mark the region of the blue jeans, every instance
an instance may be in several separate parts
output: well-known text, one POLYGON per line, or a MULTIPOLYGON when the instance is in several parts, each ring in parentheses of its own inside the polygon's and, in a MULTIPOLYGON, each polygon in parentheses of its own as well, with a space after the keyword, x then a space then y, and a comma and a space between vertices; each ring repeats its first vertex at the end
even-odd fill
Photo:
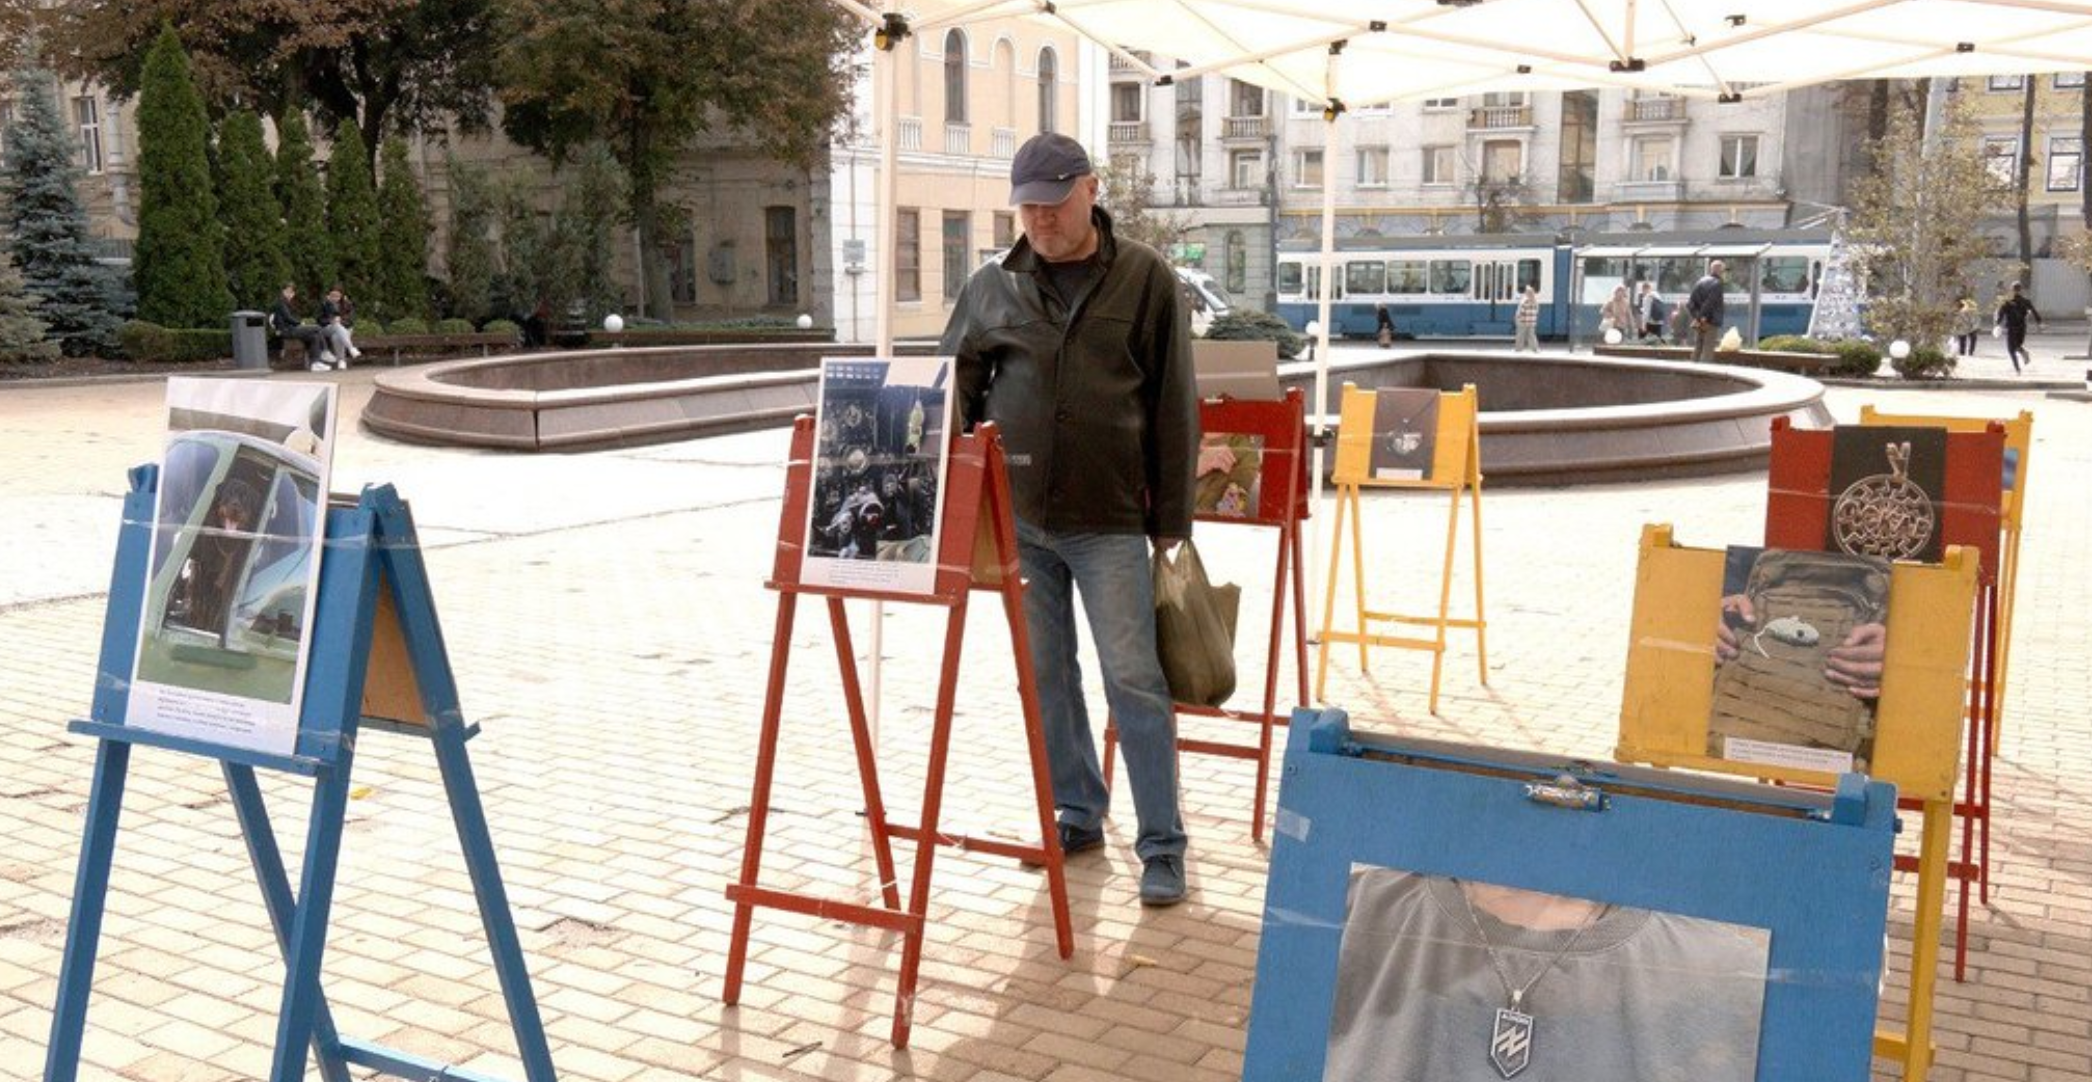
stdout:
POLYGON ((1121 750, 1134 797, 1138 831, 1135 849, 1140 859, 1183 854, 1187 845, 1179 811, 1177 760, 1172 702, 1156 650, 1151 556, 1147 538, 1137 534, 1049 533, 1019 520, 1020 564, 1026 583, 1024 607, 1055 801, 1062 823, 1081 828, 1096 828, 1109 811, 1110 793, 1104 781, 1082 687, 1074 619, 1074 593, 1079 589, 1102 670, 1107 702, 1117 725, 1121 750))

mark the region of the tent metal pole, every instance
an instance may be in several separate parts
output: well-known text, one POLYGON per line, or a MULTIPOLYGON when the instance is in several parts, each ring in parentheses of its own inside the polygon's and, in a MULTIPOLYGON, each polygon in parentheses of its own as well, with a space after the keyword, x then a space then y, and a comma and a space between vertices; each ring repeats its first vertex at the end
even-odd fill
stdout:
POLYGON ((1324 484, 1329 405, 1328 374, 1334 280, 1334 257, 1335 170, 1342 130, 1338 122, 1343 112, 1336 94, 1342 43, 1332 45, 1327 55, 1325 74, 1325 133, 1322 176, 1321 241, 1317 318, 1318 328, 1315 338, 1315 392, 1310 414, 1313 418, 1312 480, 1315 510, 1310 519, 1307 552, 1302 558, 1308 573, 1307 595, 1310 599, 1320 597, 1321 541, 1321 525, 1327 518, 1328 502, 1324 484))
MULTIPOLYGON (((890 358, 894 355, 893 309, 898 246, 896 177, 899 110, 898 101, 900 50, 905 48, 905 38, 877 51, 873 74, 875 107, 880 115, 876 127, 879 133, 880 159, 877 189, 879 201, 879 242, 875 269, 875 357, 890 358)), ((877 746, 881 714, 884 602, 873 600, 865 663, 867 721, 872 744, 877 746)), ((895 10, 891 0, 883 6, 889 14, 895 10)))

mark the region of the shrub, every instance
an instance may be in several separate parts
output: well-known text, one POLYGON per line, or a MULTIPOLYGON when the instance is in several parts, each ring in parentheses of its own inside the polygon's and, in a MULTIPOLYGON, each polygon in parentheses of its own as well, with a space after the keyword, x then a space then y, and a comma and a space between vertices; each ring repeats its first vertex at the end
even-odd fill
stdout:
POLYGON ((1936 346, 1921 346, 1915 348, 1902 360, 1891 358, 1892 367, 1901 376, 1908 379, 1944 378, 1952 374, 1956 366, 1955 359, 1936 346))
POLYGON ((1815 354, 1827 354, 1835 352, 1833 344, 1798 335, 1780 335, 1766 338, 1760 341, 1757 348, 1763 351, 1815 354))
POLYGON ((232 352, 230 328, 170 329, 142 320, 124 322, 119 331, 119 339, 124 356, 137 361, 176 363, 190 363, 228 358, 232 352))
POLYGON ((1307 340, 1275 315, 1253 309, 1239 308, 1212 321, 1205 337, 1212 340, 1254 341, 1263 340, 1276 342, 1279 357, 1290 360, 1299 355, 1307 340))
POLYGON ((446 335, 467 335, 475 333, 475 329, 471 321, 465 319, 447 318, 437 321, 434 325, 434 333, 446 335))
POLYGON ((520 336, 521 330, 520 325, 512 321, 504 319, 495 319, 485 324, 482 329, 482 333, 501 333, 520 336))
POLYGON ((395 320, 388 324, 384 333, 391 335, 421 335, 430 333, 428 326, 423 320, 409 317, 395 320))
POLYGON ((1880 349, 1872 343, 1864 340, 1844 340, 1831 344, 1830 351, 1840 359, 1832 369, 1832 375, 1848 377, 1864 377, 1873 375, 1878 368, 1883 355, 1880 349))

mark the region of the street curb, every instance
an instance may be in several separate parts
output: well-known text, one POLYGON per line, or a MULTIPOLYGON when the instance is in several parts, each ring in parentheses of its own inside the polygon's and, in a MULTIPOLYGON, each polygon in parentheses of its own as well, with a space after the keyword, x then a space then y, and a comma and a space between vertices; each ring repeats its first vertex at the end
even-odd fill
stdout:
POLYGON ((2080 388, 2080 381, 2054 380, 2023 380, 1992 378, 1980 378, 1929 380, 1833 377, 1810 377, 1825 385, 1846 388, 1889 390, 1968 390, 2065 391, 2080 388))

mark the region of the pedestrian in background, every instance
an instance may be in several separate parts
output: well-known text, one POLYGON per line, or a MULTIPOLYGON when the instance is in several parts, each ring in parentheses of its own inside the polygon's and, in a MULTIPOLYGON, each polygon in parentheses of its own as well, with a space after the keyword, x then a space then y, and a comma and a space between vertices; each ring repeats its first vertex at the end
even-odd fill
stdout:
POLYGON ((2031 366, 2031 356, 2025 350, 2028 317, 2045 328, 2045 322, 2030 300, 2024 296, 2022 286, 2015 282, 2010 288, 2010 296, 1998 307, 1995 324, 2003 329, 2008 353, 2016 374, 2020 374, 2025 366, 2031 366))
POLYGON ((1623 339, 1635 333, 1637 320, 1634 307, 1625 284, 1616 286, 1611 297, 1601 309, 1600 317, 1600 335, 1602 339, 1608 337, 1610 332, 1617 331, 1623 339))
POLYGON ((1536 289, 1528 284, 1524 289, 1514 316, 1516 335, 1513 351, 1538 352, 1537 329, 1539 314, 1539 302, 1536 289))
POLYGON ((1974 356, 1980 328, 1980 314, 1976 304, 1972 298, 1964 297, 1960 302, 1956 317, 1955 330, 1956 352, 1957 356, 1974 356))
POLYGON ((1720 259, 1709 262, 1707 274, 1694 285, 1687 302, 1687 312, 1694 337, 1694 361, 1711 364, 1717 343, 1722 333, 1725 316, 1724 277, 1725 265, 1720 259))

